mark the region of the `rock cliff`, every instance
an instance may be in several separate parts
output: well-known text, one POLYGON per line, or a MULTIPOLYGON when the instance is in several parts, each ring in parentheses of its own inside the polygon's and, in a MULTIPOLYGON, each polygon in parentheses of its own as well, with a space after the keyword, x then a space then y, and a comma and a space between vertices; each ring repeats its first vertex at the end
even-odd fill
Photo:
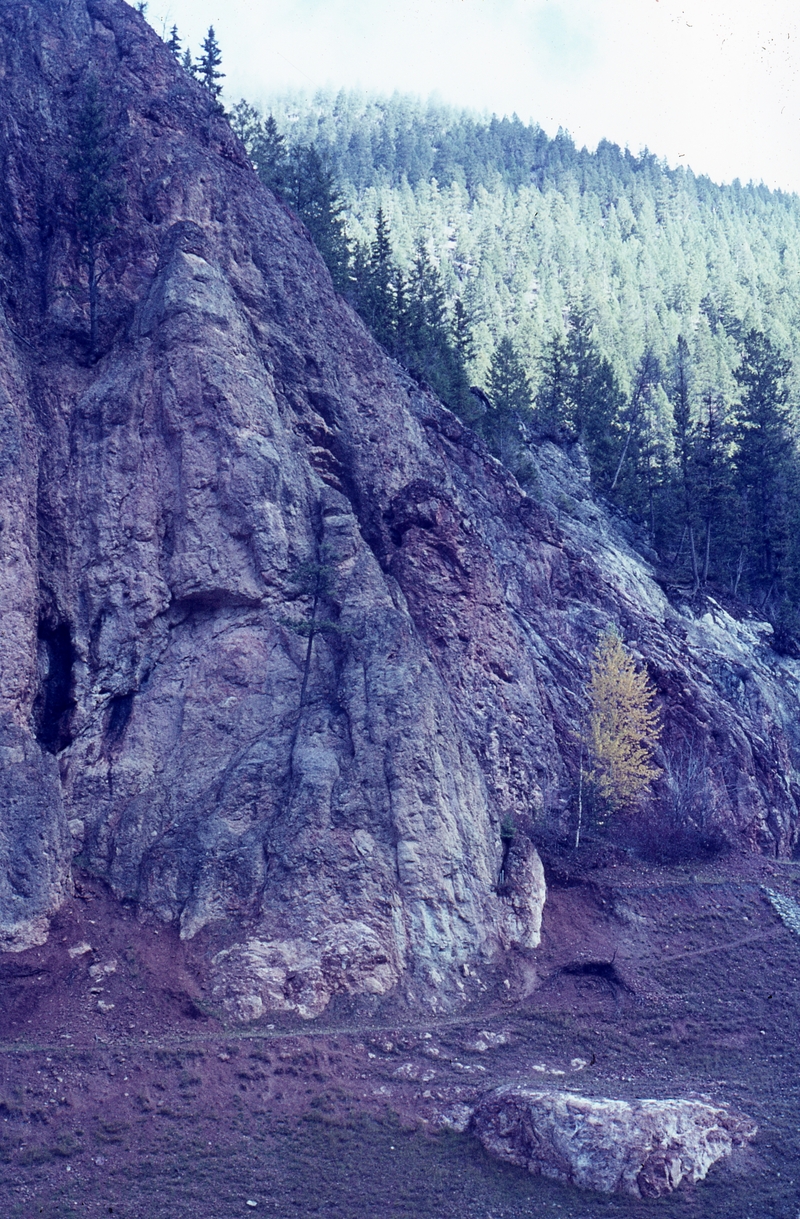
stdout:
POLYGON ((340 298, 301 224, 260 185, 226 122, 137 13, 118 0, 1 0, 0 565, 4 616, 0 644, 0 923, 6 950, 43 941, 50 916, 69 891, 74 857, 147 918, 170 921, 199 943, 216 999, 243 1020, 273 1009, 317 1015, 336 993, 379 996, 400 987, 409 999, 441 1006, 459 998, 479 963, 538 945, 545 888, 536 834, 570 825, 587 667, 599 631, 613 620, 650 670, 664 706, 666 769, 652 815, 698 818, 738 846, 788 854, 797 840, 800 665, 772 653, 764 625, 734 620, 718 605, 676 609, 644 560, 592 499, 580 453, 540 447, 537 492, 527 495, 469 431, 384 355, 340 298), (86 279, 76 232, 68 143, 89 77, 97 78, 116 146, 119 199, 114 232, 104 244, 98 353, 89 359, 86 279))

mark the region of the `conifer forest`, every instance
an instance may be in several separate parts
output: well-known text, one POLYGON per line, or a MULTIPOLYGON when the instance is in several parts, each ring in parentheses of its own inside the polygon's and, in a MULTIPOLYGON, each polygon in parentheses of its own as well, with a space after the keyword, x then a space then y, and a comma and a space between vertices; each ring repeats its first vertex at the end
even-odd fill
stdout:
POLYGON ((525 443, 537 437, 584 444, 596 490, 635 524, 640 542, 654 551, 664 580, 692 593, 706 588, 754 604, 776 627, 776 642, 793 652, 800 587, 798 452, 800 199, 753 184, 720 186, 683 168, 672 169, 648 151, 638 156, 604 141, 591 153, 560 131, 554 139, 518 119, 481 116, 397 95, 388 99, 347 92, 272 97, 264 111, 240 101, 230 116, 263 181, 296 208, 323 253, 339 291, 349 299, 387 350, 485 438, 493 452, 536 495, 525 443))

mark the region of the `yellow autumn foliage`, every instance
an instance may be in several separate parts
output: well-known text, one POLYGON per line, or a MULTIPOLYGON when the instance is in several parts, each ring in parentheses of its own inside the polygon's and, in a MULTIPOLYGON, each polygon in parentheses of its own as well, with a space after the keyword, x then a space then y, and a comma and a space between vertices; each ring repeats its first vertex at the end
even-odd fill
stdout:
POLYGON ((601 796, 613 811, 631 804, 661 772, 652 759, 662 731, 659 708, 654 705, 655 691, 645 670, 637 672, 633 660, 616 631, 612 629, 602 635, 597 646, 591 670, 589 689, 590 714, 589 721, 589 744, 592 760, 591 776, 601 796))

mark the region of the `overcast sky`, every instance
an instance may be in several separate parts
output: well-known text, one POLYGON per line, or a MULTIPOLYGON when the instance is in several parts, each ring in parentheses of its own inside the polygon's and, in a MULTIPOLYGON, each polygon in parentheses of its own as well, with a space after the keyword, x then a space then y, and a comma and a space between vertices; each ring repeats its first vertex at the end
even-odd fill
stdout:
POLYGON ((150 0, 148 18, 160 32, 174 23, 195 52, 209 24, 214 24, 222 52, 228 103, 244 96, 253 101, 284 87, 360 87, 388 94, 397 90, 427 97, 434 92, 446 102, 537 121, 552 135, 561 126, 592 149, 603 136, 636 152, 645 146, 673 164, 686 164, 718 181, 763 181, 770 186, 800 191, 800 6, 793 0, 415 0, 150 0))

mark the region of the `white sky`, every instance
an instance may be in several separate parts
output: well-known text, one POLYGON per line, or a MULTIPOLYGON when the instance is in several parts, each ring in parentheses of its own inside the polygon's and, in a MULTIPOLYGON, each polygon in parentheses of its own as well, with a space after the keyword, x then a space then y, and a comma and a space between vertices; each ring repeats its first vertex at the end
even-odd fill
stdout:
POLYGON ((150 0, 148 18, 159 31, 175 22, 195 53, 208 26, 213 23, 223 56, 227 102, 246 96, 251 102, 285 87, 356 87, 388 93, 398 90, 483 110, 536 120, 552 135, 562 125, 578 143, 594 148, 603 136, 636 152, 645 146, 672 164, 686 164, 718 181, 763 181, 769 186, 800 191, 800 7, 797 0, 419 0, 150 0))

